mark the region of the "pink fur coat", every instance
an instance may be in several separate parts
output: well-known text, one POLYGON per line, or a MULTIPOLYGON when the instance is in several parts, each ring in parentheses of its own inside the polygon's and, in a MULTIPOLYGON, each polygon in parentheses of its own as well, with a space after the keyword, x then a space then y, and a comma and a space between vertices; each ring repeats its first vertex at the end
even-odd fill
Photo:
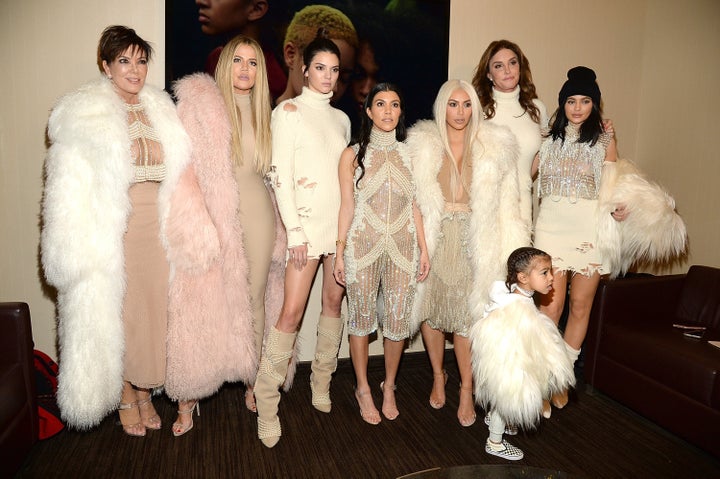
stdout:
MULTIPOLYGON (((168 326, 166 391, 169 397, 179 400, 199 399, 214 394, 224 382, 254 382, 259 355, 254 346, 252 316, 248 283, 248 266, 243 244, 243 233, 237 212, 241 197, 234 175, 231 147, 231 133, 229 117, 219 89, 208 75, 195 74, 178 81, 174 88, 178 101, 178 114, 191 139, 192 148, 190 164, 183 173, 171 199, 171 209, 176 213, 167 228, 168 254, 171 266, 168 326)), ((268 322, 272 324, 276 320, 282 300, 285 251, 284 231, 278 227, 266 298, 268 322)))

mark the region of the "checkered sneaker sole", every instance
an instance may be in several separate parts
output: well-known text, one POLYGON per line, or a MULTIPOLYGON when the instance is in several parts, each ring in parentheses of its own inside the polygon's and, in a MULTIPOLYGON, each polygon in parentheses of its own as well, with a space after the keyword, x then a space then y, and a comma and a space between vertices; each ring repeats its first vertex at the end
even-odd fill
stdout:
POLYGON ((525 456, 522 450, 512 445, 503 439, 501 444, 504 448, 500 450, 495 449, 489 444, 489 440, 486 444, 485 451, 489 454, 493 455, 509 460, 514 461, 522 459, 525 456))
MULTIPOLYGON (((513 436, 518 434, 518 430, 517 426, 510 425, 506 425, 505 429, 504 434, 507 435, 513 436)), ((491 425, 490 424, 490 415, 489 413, 485 415, 484 421, 487 426, 491 425)))

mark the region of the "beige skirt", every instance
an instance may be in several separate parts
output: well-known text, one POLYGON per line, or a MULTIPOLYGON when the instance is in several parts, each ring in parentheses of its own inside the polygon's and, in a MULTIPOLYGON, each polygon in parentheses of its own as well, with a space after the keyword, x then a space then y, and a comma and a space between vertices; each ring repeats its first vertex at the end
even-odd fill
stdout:
POLYGON ((464 336, 468 336, 472 321, 468 305, 473 280, 468 248, 470 212, 455 212, 445 214, 441 224, 441 231, 436 250, 431 259, 431 268, 421 309, 421 317, 431 328, 464 336))
POLYGON ((539 214, 535 227, 534 246, 548 253, 552 258, 553 268, 562 271, 570 271, 590 276, 597 272, 604 274, 602 267, 602 258, 598 249, 596 240, 597 224, 596 218, 597 200, 589 200, 580 198, 571 203, 568 199, 563 197, 558 201, 548 198, 543 199, 539 209, 539 214))
POLYGON ((123 310, 123 318, 125 337, 124 379, 137 387, 150 388, 163 385, 165 378, 169 269, 165 251, 160 240, 158 209, 157 202, 159 182, 144 182, 132 185, 129 192, 132 207, 124 240, 125 266, 127 282, 123 310))

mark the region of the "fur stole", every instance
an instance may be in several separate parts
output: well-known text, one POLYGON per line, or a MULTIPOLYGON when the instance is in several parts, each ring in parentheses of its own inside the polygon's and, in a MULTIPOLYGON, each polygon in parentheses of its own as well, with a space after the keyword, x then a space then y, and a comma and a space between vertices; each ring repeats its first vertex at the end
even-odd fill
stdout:
POLYGON ((493 284, 491 297, 502 304, 472 326, 470 333, 473 372, 476 401, 487 410, 495 409, 506 423, 531 428, 536 425, 542 411, 542 401, 554 393, 575 385, 573 363, 567 352, 566 346, 556 326, 549 317, 539 312, 531 299, 509 292, 503 282, 499 281, 493 284))
POLYGON ((676 212, 674 199, 657 184, 647 179, 631 161, 618 159, 618 162, 609 162, 604 165, 602 174, 597 213, 598 219, 598 230, 597 235, 598 247, 603 257, 603 263, 611 278, 624 273, 635 263, 648 263, 666 264, 684 255, 687 250, 687 236, 686 227, 682 219, 676 212), (620 222, 614 220, 611 214, 618 205, 625 205, 629 214, 624 221, 620 222))
MULTIPOLYGON (((41 257, 46 278, 58 291, 59 380, 57 398, 63 420, 71 427, 86 429, 97 425, 120 401, 123 379, 124 334, 122 320, 122 305, 125 292, 125 279, 123 239, 131 207, 128 191, 134 178, 125 105, 110 81, 102 77, 61 98, 52 111, 48 125, 49 148, 45 165, 45 187, 42 212, 41 257)), ((189 141, 176 115, 175 106, 166 93, 150 85, 145 85, 139 97, 162 145, 167 174, 159 189, 158 203, 162 243, 166 245, 166 228, 169 217, 169 198, 189 158, 189 141)))
MULTIPOLYGON (((482 316, 492 281, 504 278, 507 258, 514 249, 530 244, 530 225, 521 218, 517 167, 518 147, 515 138, 508 128, 483 122, 472 145, 472 172, 470 199, 471 215, 470 226, 470 259, 474 276, 473 292, 469 298, 469 310, 475 319, 482 316)), ((423 217, 427 245, 431 262, 438 243, 445 202, 437 177, 445 154, 435 121, 425 120, 419 122, 409 130, 407 142, 413 162, 413 172, 417 193, 417 202, 423 217)), ((424 318, 420 318, 422 299, 426 290, 426 282, 418 283, 411 324, 411 331, 416 332, 424 318)))
MULTIPOLYGON (((171 398, 182 400, 204 398, 216 392, 224 382, 253 381, 257 370, 258 354, 255 350, 253 321, 248 282, 248 264, 243 245, 243 233, 237 212, 240 199, 231 151, 231 124, 222 96, 213 79, 205 74, 194 74, 178 81, 174 88, 178 101, 178 113, 192 140, 192 162, 183 174, 183 188, 178 188, 171 204, 178 212, 172 235, 169 239, 173 271, 169 299, 167 393, 171 398)), ((278 301, 277 267, 270 282, 273 286, 265 297, 278 301)))

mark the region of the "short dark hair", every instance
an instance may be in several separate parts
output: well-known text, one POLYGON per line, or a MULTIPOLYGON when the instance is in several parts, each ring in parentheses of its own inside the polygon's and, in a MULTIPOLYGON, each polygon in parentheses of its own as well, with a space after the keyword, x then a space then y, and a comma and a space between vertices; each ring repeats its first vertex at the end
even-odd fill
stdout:
POLYGON ((152 46, 138 35, 134 29, 125 26, 117 25, 113 25, 105 28, 102 33, 98 44, 97 57, 97 64, 100 71, 103 72, 103 61, 110 65, 116 58, 129 48, 141 51, 146 57, 149 62, 153 52, 152 46))
POLYGON ((539 257, 551 260, 550 255, 544 251, 533 247, 522 247, 513 251, 510 255, 507 261, 507 272, 506 285, 509 290, 511 285, 518 282, 518 273, 529 273, 529 271, 532 266, 534 259, 539 257))

